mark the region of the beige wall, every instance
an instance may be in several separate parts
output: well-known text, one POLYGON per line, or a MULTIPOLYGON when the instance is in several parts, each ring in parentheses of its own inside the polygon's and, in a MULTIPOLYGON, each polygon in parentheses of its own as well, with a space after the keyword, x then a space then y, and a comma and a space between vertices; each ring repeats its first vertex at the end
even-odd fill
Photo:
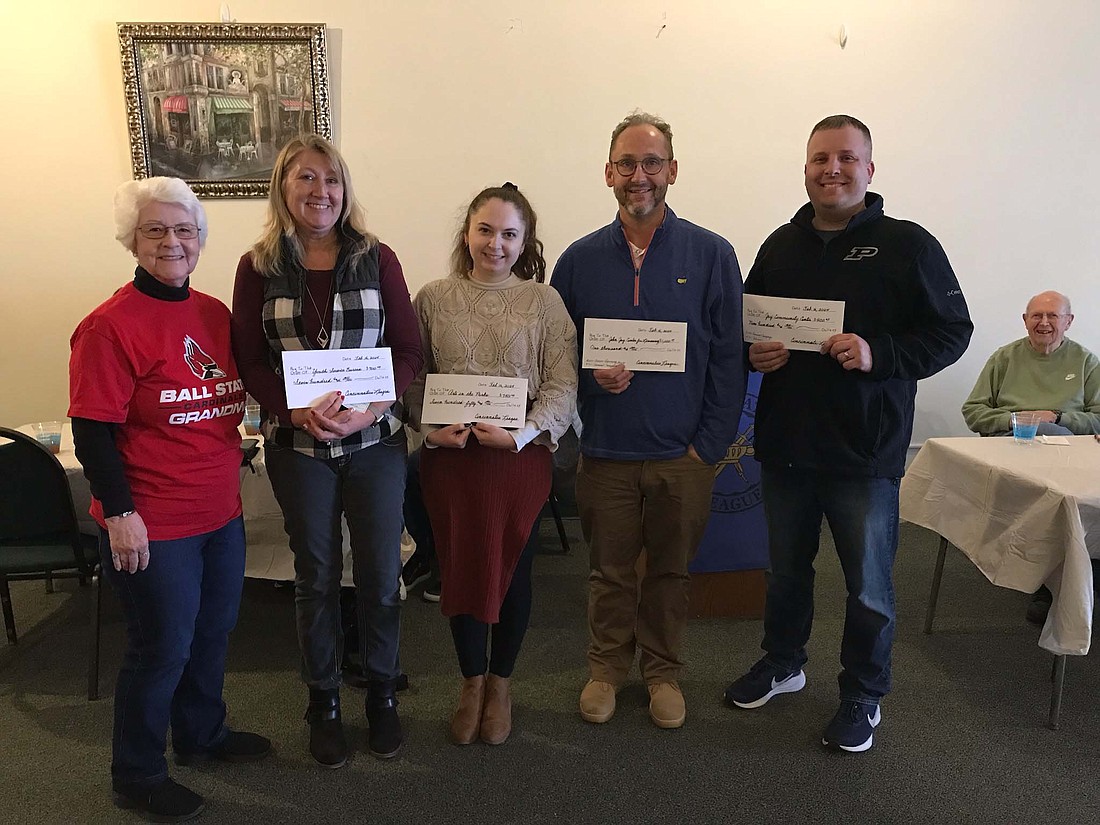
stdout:
MULTIPOLYGON (((253 0, 229 4, 235 19, 247 22, 327 22, 336 137, 348 159, 372 226, 400 255, 412 290, 442 274, 458 214, 477 189, 509 178, 532 196, 551 263, 571 240, 610 220, 615 205, 601 178, 610 128, 637 105, 664 114, 674 127, 681 174, 668 199, 678 213, 725 235, 734 243, 746 272, 761 241, 805 200, 800 168, 807 129, 822 116, 844 110, 867 121, 875 135, 875 190, 884 194, 888 213, 920 222, 939 237, 955 265, 979 329, 962 363, 921 385, 915 439, 965 431, 958 408, 991 349, 1024 333, 1018 317, 1029 294, 1044 288, 1059 288, 1075 298, 1075 338, 1100 352, 1100 234, 1095 228, 1100 170, 1096 43, 1100 41, 1100 5, 1090 0, 929 0, 907 3, 878 0, 681 0, 677 3, 556 0, 472 3, 253 0), (842 22, 850 33, 845 51, 835 41, 842 22)), ((110 201, 115 186, 130 175, 115 21, 214 20, 220 4, 154 0, 5 3, 0 18, 8 35, 0 63, 5 89, 0 235, 5 259, 0 274, 0 423, 15 424, 64 414, 68 336, 81 317, 131 276, 132 259, 112 238, 110 201)), ((263 215, 262 201, 207 201, 211 232, 193 284, 228 301, 237 257, 256 237, 263 215)))

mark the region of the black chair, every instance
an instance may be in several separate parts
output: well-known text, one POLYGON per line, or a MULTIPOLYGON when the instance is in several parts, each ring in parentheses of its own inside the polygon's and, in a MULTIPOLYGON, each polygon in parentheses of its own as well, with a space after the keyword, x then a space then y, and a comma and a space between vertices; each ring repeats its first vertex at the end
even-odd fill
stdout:
POLYGON ((18 641, 8 581, 45 580, 50 591, 53 578, 78 578, 83 586, 96 580, 96 595, 91 607, 88 694, 90 700, 98 699, 98 684, 101 606, 101 586, 96 572, 99 566, 97 538, 80 534, 65 470, 55 456, 35 439, 16 430, 0 427, 0 599, 8 641, 14 646, 18 641))

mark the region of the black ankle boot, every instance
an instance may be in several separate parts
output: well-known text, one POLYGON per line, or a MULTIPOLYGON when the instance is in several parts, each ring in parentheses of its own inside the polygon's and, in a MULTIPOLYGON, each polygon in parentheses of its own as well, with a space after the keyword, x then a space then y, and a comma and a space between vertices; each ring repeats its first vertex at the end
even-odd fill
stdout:
POLYGON ((369 727, 368 746, 370 753, 377 758, 386 759, 396 756, 403 742, 403 733, 397 711, 398 702, 395 693, 395 680, 373 681, 369 683, 366 701, 366 715, 369 727))
POLYGON ((309 703, 305 716, 310 728, 309 750, 314 759, 322 766, 328 768, 339 768, 347 763, 348 751, 341 720, 339 693, 337 689, 327 690, 309 689, 309 703))

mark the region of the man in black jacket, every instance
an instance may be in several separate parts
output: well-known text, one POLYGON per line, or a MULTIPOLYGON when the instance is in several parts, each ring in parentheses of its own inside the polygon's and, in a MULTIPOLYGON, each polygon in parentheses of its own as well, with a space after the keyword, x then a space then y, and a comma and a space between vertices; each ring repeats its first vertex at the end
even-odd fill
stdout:
POLYGON ((882 196, 867 191, 874 173, 870 130, 848 115, 835 115, 816 124, 808 142, 804 181, 810 201, 764 242, 746 281, 745 294, 844 302, 844 331, 827 339, 819 352, 789 351, 781 341, 753 343, 747 352, 753 368, 764 374, 756 417, 756 457, 762 462, 762 484, 769 535, 770 566, 765 616, 764 657, 726 690, 726 703, 744 708, 758 708, 775 695, 799 691, 805 684, 804 666, 813 613, 814 559, 818 550, 822 516, 828 520, 849 590, 841 653, 840 708, 825 730, 822 744, 852 752, 869 750, 881 715, 878 702, 890 689, 895 612, 892 570, 898 536, 898 488, 912 431, 916 383, 954 363, 966 350, 973 328, 959 284, 938 241, 918 225, 884 216, 882 196))

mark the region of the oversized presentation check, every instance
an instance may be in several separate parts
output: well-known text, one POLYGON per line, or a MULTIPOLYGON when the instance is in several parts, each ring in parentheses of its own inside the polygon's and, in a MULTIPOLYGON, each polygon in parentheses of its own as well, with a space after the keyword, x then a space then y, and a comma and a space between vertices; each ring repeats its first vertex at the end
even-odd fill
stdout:
POLYGON ((312 406, 323 394, 338 390, 344 394, 346 406, 361 408, 374 401, 396 401, 392 361, 390 347, 353 349, 285 351, 281 354, 288 407, 292 409, 312 406))
POLYGON ((649 321, 585 318, 583 352, 581 367, 588 369, 609 368, 621 363, 628 369, 638 371, 684 372, 686 359, 687 324, 683 322, 649 321))
POLYGON ((431 373, 426 376, 423 408, 421 422, 431 424, 488 423, 507 428, 522 428, 525 422, 527 407, 527 379, 492 376, 440 374, 431 373))
POLYGON ((839 301, 787 298, 746 294, 743 297, 743 336, 746 343, 780 341, 789 349, 818 352, 827 339, 843 331, 844 311, 844 301, 839 301))

